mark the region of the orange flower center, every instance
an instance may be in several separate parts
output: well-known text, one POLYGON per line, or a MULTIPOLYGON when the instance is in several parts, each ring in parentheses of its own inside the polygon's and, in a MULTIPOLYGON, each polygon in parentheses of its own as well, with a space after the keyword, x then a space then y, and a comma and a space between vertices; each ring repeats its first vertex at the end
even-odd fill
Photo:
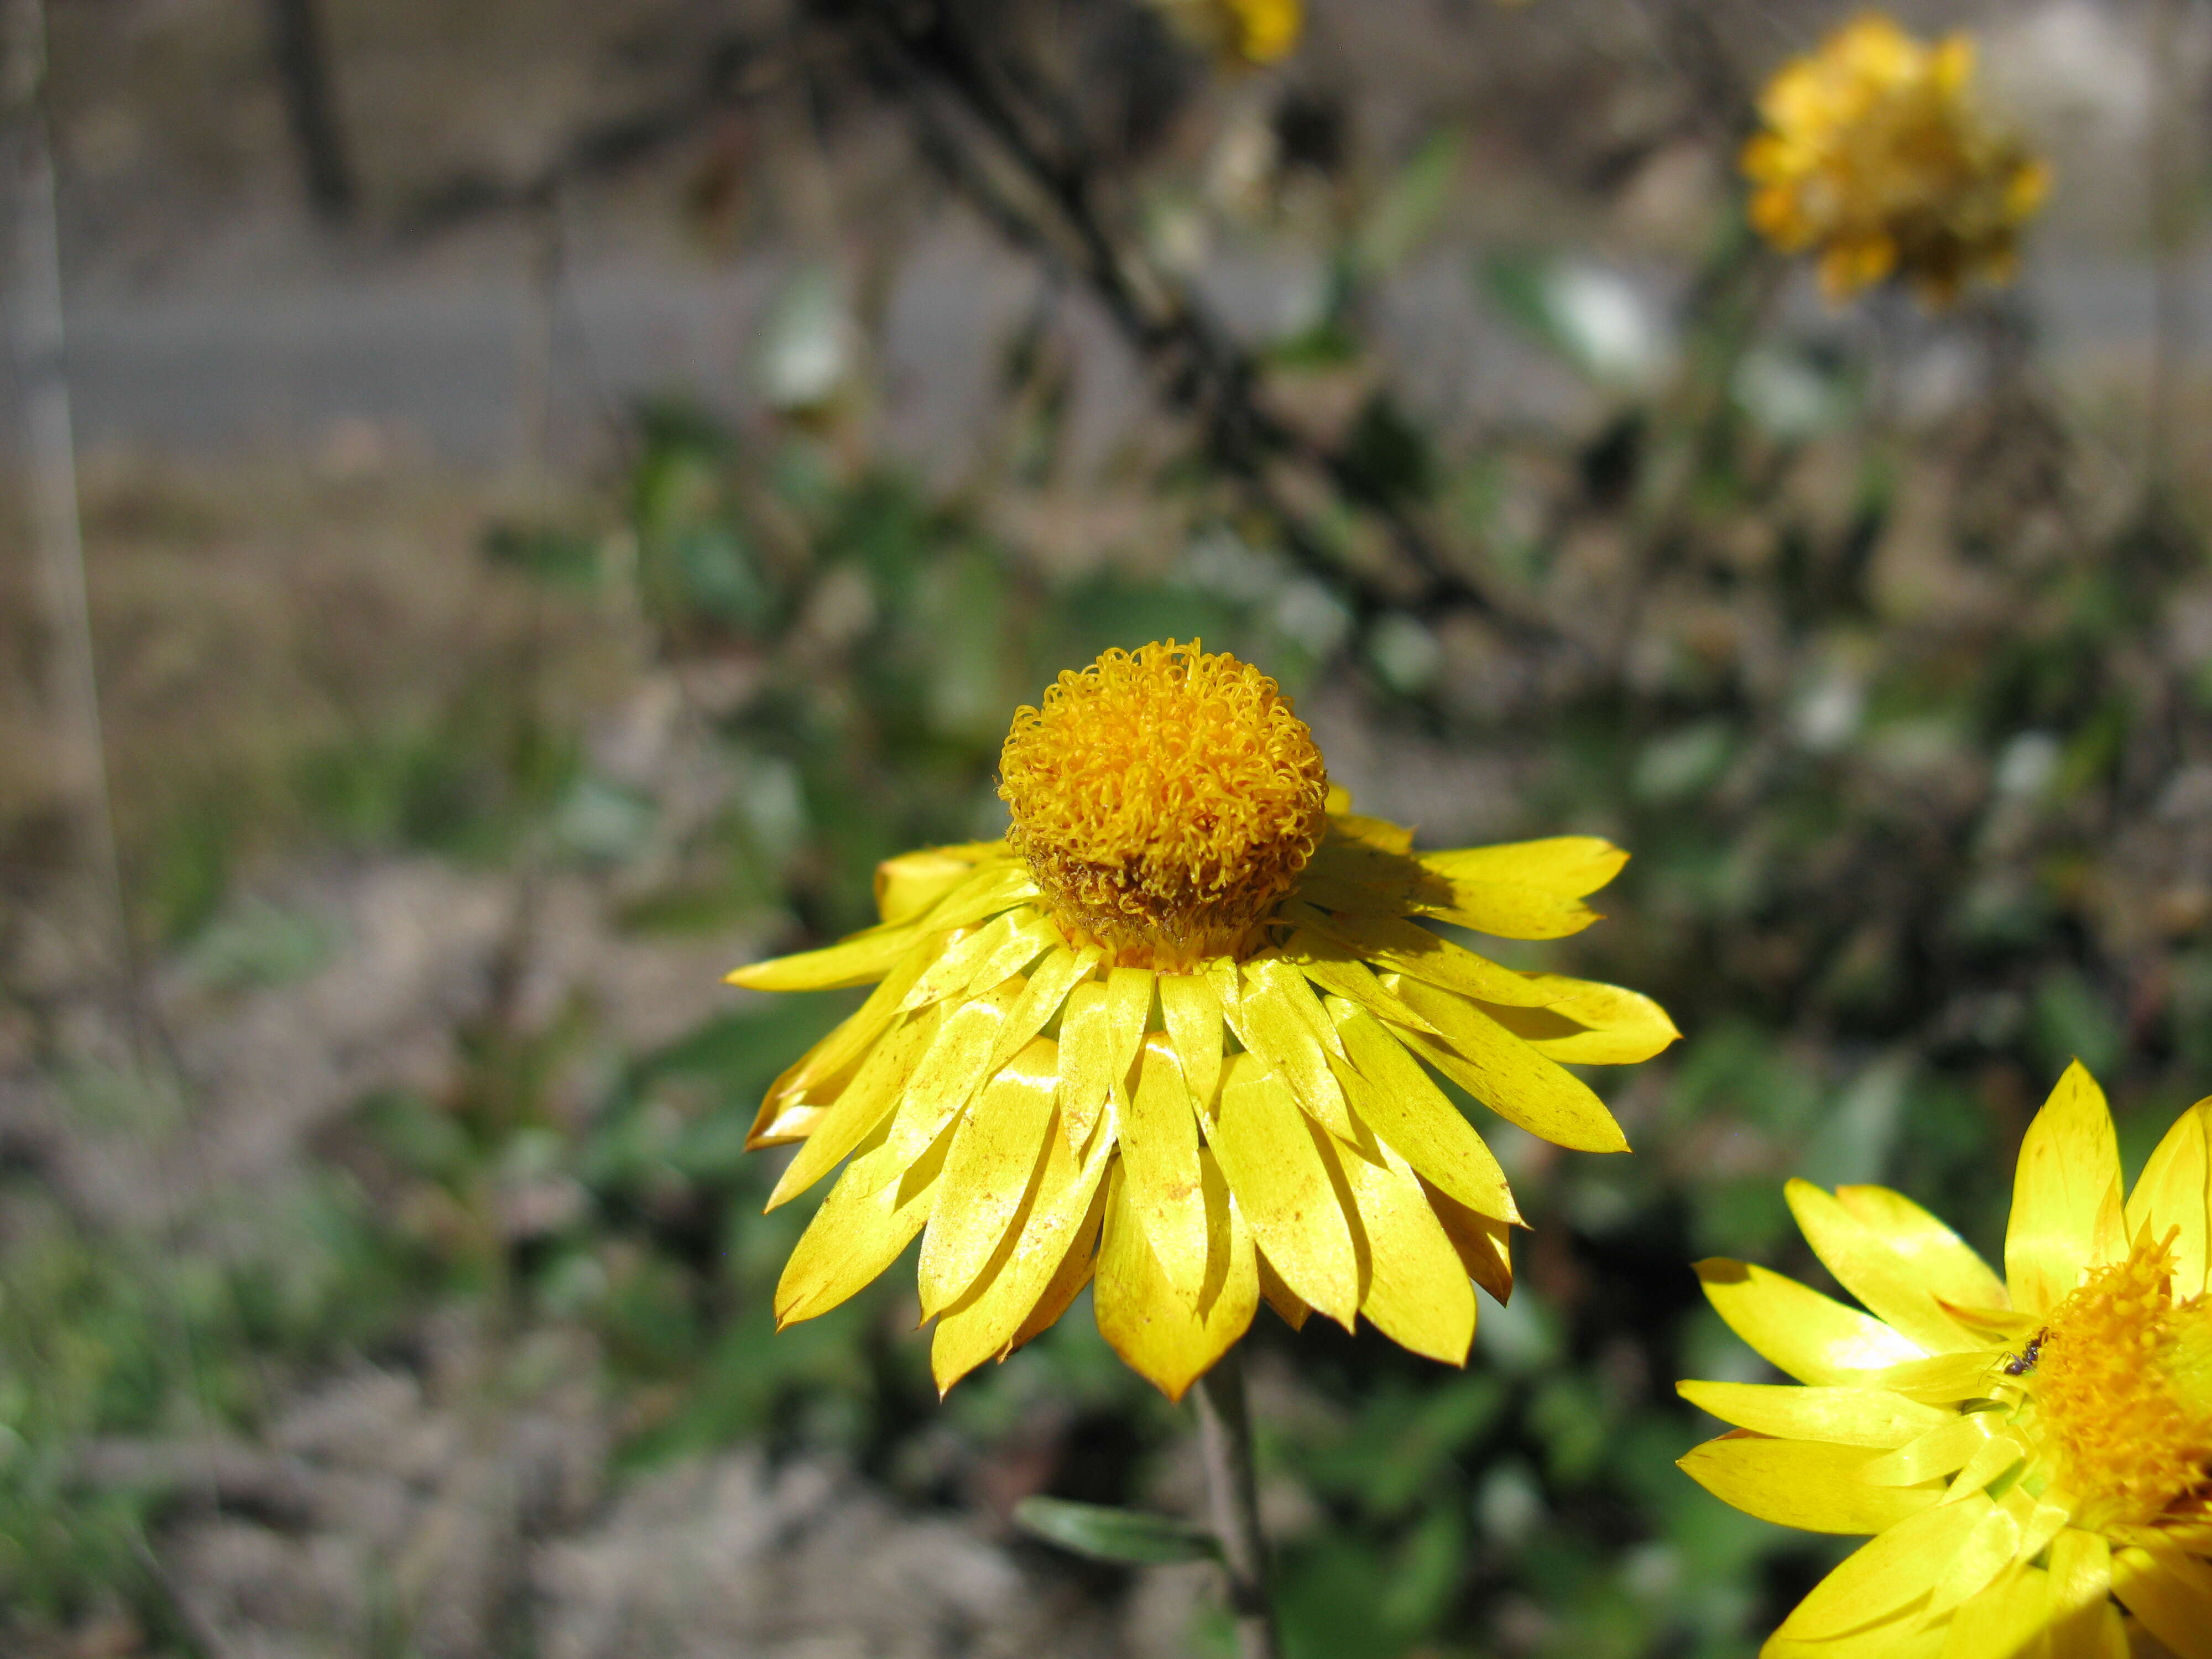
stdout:
POLYGON ((1272 679, 1234 657, 1170 641, 1130 653, 1112 649, 1081 673, 1063 672, 1036 707, 1018 709, 1001 757, 1001 791, 1013 819, 1009 842, 1029 863, 1055 918, 1072 939, 1101 944, 1119 963, 1186 969, 1206 956, 1244 954, 1267 909, 1291 888, 1316 851, 1326 826, 1327 773, 1310 732, 1272 679))
POLYGON ((2144 1241, 2122 1262, 2098 1270, 2056 1309, 2038 1340, 2027 1392, 2035 1436, 2053 1465, 2053 1495, 2073 1506, 2079 1524, 2096 1528, 2140 1526, 2157 1521, 2185 1502, 2200 1507, 2212 1491, 2212 1297, 2172 1300, 2171 1241, 2144 1241))

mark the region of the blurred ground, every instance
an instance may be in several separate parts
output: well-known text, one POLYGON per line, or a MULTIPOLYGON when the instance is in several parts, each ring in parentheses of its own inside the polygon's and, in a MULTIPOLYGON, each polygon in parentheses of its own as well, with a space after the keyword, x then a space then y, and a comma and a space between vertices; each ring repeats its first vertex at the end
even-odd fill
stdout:
MULTIPOLYGON (((1694 38, 1629 3, 1318 4, 1307 52, 1279 76, 1215 76, 1129 18, 1097 93, 1127 133, 1131 221, 1263 356, 1272 392, 1314 429, 1380 444, 1421 514, 1559 637, 1532 647, 1481 617, 1372 604, 1357 513, 1316 507, 1354 580, 1284 561, 1273 527, 1224 498, 1097 302, 994 233, 920 166, 899 108, 806 68, 671 144, 515 207, 579 130, 682 100, 724 34, 781 39, 778 7, 332 4, 329 14, 364 212, 338 232, 306 218, 253 8, 237 0, 57 0, 52 58, 88 548, 131 950, 52 784, 26 526, 0 520, 0 1574, 9 1650, 44 1655, 1176 1654, 1211 1638, 1204 1576, 1097 1574, 1012 1540, 1006 1517, 1029 1492, 1193 1507, 1182 1418, 1130 1387, 1078 1313, 1002 1371, 933 1401, 901 1279, 836 1316, 771 1339, 764 1297, 796 1224, 736 1146, 760 1087, 834 1012, 741 999, 718 983, 732 962, 861 921, 872 860, 915 842, 994 833, 988 775, 1008 708, 1104 645, 1203 628, 1291 683, 1362 807, 1419 823, 1426 844, 1588 829, 1638 853, 1607 929, 1548 956, 1659 994, 1692 1041, 1612 1094, 1640 1155, 1617 1166, 1496 1137, 1539 1225, 1464 1376, 1319 1332, 1255 1338, 1295 1653, 1740 1654, 1822 1557, 1718 1510, 1668 1467, 1696 1434, 1669 1382, 1736 1366, 1680 1264, 1724 1249, 1792 1266, 1779 1180, 1890 1178, 1986 1234, 2003 1194, 1988 1174, 2068 1054, 2112 1083, 2131 1152, 2212 1074, 2212 784, 2198 353, 2185 335, 2169 492, 2143 506, 2144 364, 2153 350, 2144 8, 2054 3, 1900 9, 1985 27, 1989 72, 2056 154, 2062 185, 2017 305, 1943 324, 1879 304, 1832 317, 1799 281, 1733 334, 1699 295, 1729 280, 1728 133, 1693 48, 1715 38, 1755 76, 1837 9, 1717 4, 1694 38)), ((2212 303, 2212 256, 2178 260, 2193 311, 2212 303)))

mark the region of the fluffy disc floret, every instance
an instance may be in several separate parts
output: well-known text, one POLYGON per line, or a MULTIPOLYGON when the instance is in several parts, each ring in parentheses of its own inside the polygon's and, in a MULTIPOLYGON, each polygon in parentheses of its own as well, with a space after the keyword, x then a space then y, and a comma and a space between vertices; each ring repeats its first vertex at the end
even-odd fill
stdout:
POLYGON ((2172 1251, 2167 1243, 2144 1240, 2124 1261, 2096 1271, 2054 1311, 2039 1338, 2029 1387, 2030 1433, 2049 1454, 2065 1494, 2087 1524, 2136 1527, 2150 1523, 2179 1500, 2212 1486, 2212 1396, 2203 1389, 2201 1356, 2212 1335, 2212 1302, 2201 1296, 2177 1304, 2171 1296, 2172 1251))
POLYGON ((1123 962, 1160 967, 1182 966, 1205 955, 1234 955, 1268 908, 1291 888, 1319 846, 1327 824, 1328 779, 1319 748, 1273 679, 1231 656, 1170 641, 1129 653, 1114 648, 1082 672, 1064 672, 1036 707, 1018 709, 1001 757, 1001 794, 1012 811, 1010 845, 1027 860, 1056 918, 1071 935, 1097 941, 1123 962))

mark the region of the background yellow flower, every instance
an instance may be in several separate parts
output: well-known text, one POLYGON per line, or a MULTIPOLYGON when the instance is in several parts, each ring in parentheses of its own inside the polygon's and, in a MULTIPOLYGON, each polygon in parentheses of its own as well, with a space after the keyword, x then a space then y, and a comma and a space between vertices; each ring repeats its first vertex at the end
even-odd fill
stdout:
POLYGON ((1564 937, 1597 919, 1582 899, 1616 873, 1626 854, 1591 837, 1417 855, 1409 830, 1354 815, 1275 683, 1234 658, 1173 643, 1109 653, 1016 714, 1001 765, 1014 827, 1007 841, 925 851, 885 863, 878 878, 881 926, 824 950, 738 969, 734 982, 769 991, 878 983, 867 1002, 775 1083, 758 1112, 750 1144, 805 1143, 773 1193, 772 1209, 851 1159, 792 1255, 775 1297, 779 1324, 820 1315, 854 1294, 923 1234, 918 1283, 939 1389, 1048 1328, 1095 1276, 1098 1327, 1125 1361, 1176 1397, 1244 1332, 1262 1296, 1296 1326, 1315 1309, 1351 1329, 1360 1315, 1407 1348, 1454 1364, 1465 1360, 1476 1319, 1471 1279, 1503 1300, 1512 1285, 1506 1231, 1520 1218, 1497 1159, 1439 1085, 1439 1076, 1535 1135, 1585 1151, 1626 1149, 1611 1114, 1561 1062, 1626 1063, 1650 1057, 1678 1035, 1656 1003, 1621 988, 1499 967, 1420 925, 1426 918, 1520 939, 1564 937))
POLYGON ((1684 1458, 1681 1467, 1725 1501, 1763 1518, 1815 1531, 1877 1534, 1800 1603, 1763 1650, 1777 1659, 1858 1659, 1859 1656, 1996 1659, 2045 1650, 2054 1656, 2212 1652, 2212 1300, 2207 1281, 2212 1100, 2179 1117, 2124 1197, 2115 1131, 2100 1089, 2078 1061, 2061 1079, 2021 1147, 2002 1279, 1950 1229, 1900 1194, 1879 1187, 1789 1186, 1790 1205, 1819 1258, 1869 1311, 1860 1312, 1766 1269, 1725 1260, 1699 1264, 1709 1299, 1738 1335, 1803 1386, 1688 1381, 1682 1395, 1738 1428, 1684 1458))
POLYGON ((1224 58, 1260 66, 1283 59, 1297 48, 1304 29, 1303 0, 1152 0, 1171 25, 1194 44, 1224 58))
POLYGON ((1741 165, 1754 186, 1748 210, 1753 226, 1781 251, 1815 251, 1823 289, 1836 300, 1897 275, 1933 304, 1948 304, 1969 281, 2008 282, 2016 264, 2018 233, 2048 193, 2049 169, 2015 138, 1990 124, 1973 99, 1974 46, 1964 34, 1930 46, 1911 37, 1884 15, 1869 13, 1832 33, 1816 53, 1793 60, 1776 74, 1759 100, 1764 128, 1746 145, 1741 165))

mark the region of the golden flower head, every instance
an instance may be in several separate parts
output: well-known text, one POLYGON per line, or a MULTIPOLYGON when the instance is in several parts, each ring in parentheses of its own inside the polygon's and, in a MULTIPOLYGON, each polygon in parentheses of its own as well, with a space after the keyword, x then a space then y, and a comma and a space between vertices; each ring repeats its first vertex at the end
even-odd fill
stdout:
POLYGON ((1303 0, 1152 0, 1173 28, 1195 46, 1224 61, 1263 66, 1283 59, 1297 48, 1303 31, 1303 0))
POLYGON ((2018 234, 2048 192, 2049 168, 2015 137, 1990 124, 1972 98, 1973 43, 1960 34, 1932 45, 1915 40, 1881 14, 1869 13, 1834 32, 1815 53, 1790 61, 1777 73, 1759 99, 1764 128, 1746 145, 1741 166, 1754 186, 1748 210, 1754 227, 1784 253, 1816 250, 1822 287, 1834 301, 1899 275, 1932 304, 1948 304, 1969 281, 2007 282, 2016 266, 2018 234))
POLYGON ((2018 1161, 2002 1279, 1942 1222, 1887 1188, 1790 1184, 1789 1201, 1815 1252, 1865 1313, 1759 1267, 1723 1261, 1699 1264, 1708 1297, 1739 1336, 1804 1386, 1685 1382, 1683 1396, 1739 1428, 1682 1460, 1691 1475, 1730 1504, 1764 1518, 1822 1532, 1875 1534, 1793 1610, 1764 1651, 1778 1659, 1854 1659, 1860 1655, 1998 1659, 2033 1652, 2106 1656, 2206 1653, 2212 1613, 2212 1296, 2207 1294, 2208 1220, 2212 1218, 2212 1100, 2181 1115, 2124 1197, 2112 1121, 2097 1084, 2076 1062, 2030 1127, 2018 1161))
POLYGON ((1071 938, 1110 947, 1118 960, 1181 969, 1214 955, 1238 955, 1246 935, 1294 884, 1317 849, 1327 822, 1328 780, 1318 746, 1271 678, 1233 658, 1167 643, 1132 654, 1112 649, 1082 673, 1063 672, 1036 708, 1018 709, 1003 752, 1001 791, 1013 821, 1008 845, 1030 865, 1054 917, 1071 938))
POLYGON ((1677 1035, 1656 1004, 1626 989, 1500 967, 1421 925, 1427 919, 1519 939, 1564 937, 1597 919, 1581 900, 1612 878, 1626 855, 1596 838, 1570 837, 1449 853, 1414 854, 1409 830, 1357 815, 1328 781, 1312 736, 1272 680, 1230 656, 1172 642, 1108 654, 1015 715, 1001 766, 1013 827, 1006 841, 926 850, 887 861, 877 873, 880 925, 826 949, 740 969, 732 980, 762 991, 876 984, 864 1005, 770 1086, 749 1144, 803 1143, 771 1194, 772 1209, 845 1165, 787 1263, 775 1297, 780 1324, 814 1316, 849 1298, 922 1235, 918 1285, 940 1388, 1047 1328, 1090 1284, 1100 1330, 1132 1367, 1176 1397, 1244 1332, 1263 1296, 1295 1326, 1316 1309, 1351 1329, 1359 1316, 1413 1351, 1463 1364, 1475 1325, 1474 1284, 1510 1294, 1507 1231, 1519 1218, 1498 1164, 1437 1079, 1446 1079, 1509 1121, 1565 1146, 1618 1152, 1626 1144, 1601 1102, 1560 1062, 1627 1063, 1650 1057, 1677 1035))

